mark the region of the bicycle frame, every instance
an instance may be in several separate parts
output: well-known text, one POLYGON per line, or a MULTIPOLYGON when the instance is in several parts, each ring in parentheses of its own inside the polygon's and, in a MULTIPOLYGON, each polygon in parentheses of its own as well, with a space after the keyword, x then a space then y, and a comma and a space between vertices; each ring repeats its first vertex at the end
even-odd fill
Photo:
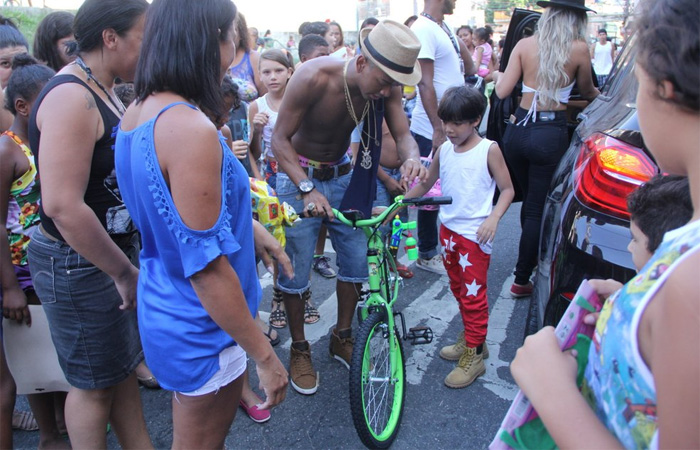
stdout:
POLYGON ((367 255, 369 294, 364 303, 364 310, 361 314, 362 319, 366 318, 368 309, 380 307, 386 310, 387 320, 390 330, 394 331, 394 318, 391 308, 398 297, 399 285, 399 278, 392 279, 392 272, 397 273, 395 261, 382 238, 380 228, 386 219, 394 215, 401 207, 406 206, 402 202, 403 196, 397 196, 394 203, 377 216, 369 219, 353 220, 334 208, 333 214, 343 223, 354 228, 361 228, 367 237, 368 241, 367 248, 367 255))
POLYGON ((341 212, 334 208, 333 212, 340 222, 354 228, 361 228, 367 237, 367 255, 369 291, 363 292, 364 303, 357 313, 361 322, 350 365, 350 385, 349 394, 354 425, 362 442, 370 448, 388 448, 396 436, 401 422, 405 393, 405 367, 401 341, 409 339, 413 345, 432 342, 432 331, 427 327, 411 328, 407 334, 405 321, 401 313, 392 311, 398 297, 401 278, 398 274, 396 262, 391 252, 400 243, 401 229, 412 229, 413 224, 393 223, 391 248, 382 237, 380 227, 404 205, 451 204, 450 197, 430 197, 406 199, 399 195, 392 204, 376 217, 363 219, 357 211, 341 212), (396 316, 400 315, 403 337, 396 325, 396 316))

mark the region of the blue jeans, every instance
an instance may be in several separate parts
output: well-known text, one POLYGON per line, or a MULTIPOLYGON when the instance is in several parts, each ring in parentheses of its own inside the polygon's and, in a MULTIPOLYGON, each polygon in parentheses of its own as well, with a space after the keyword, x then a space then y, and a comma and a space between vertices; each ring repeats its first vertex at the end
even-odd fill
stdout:
MULTIPOLYGON (((439 212, 438 210, 432 211, 418 210, 417 218, 418 250, 420 259, 429 259, 437 255, 438 233, 437 221, 439 212)), ((417 134, 413 133, 412 134, 418 145, 421 157, 425 157, 429 156, 432 149, 432 140, 417 134)))
POLYGON ((609 75, 610 74, 605 74, 607 75, 595 75, 597 76, 598 86, 599 89, 603 87, 606 82, 609 75))
MULTIPOLYGON (((326 224, 333 246, 337 253, 338 274, 337 279, 344 282, 361 283, 367 280, 368 272, 366 255, 367 241, 364 231, 344 225, 338 219, 331 221, 319 218, 303 219, 291 227, 285 229, 287 242, 285 250, 294 267, 294 279, 288 279, 281 270, 278 279, 278 286, 281 291, 290 294, 301 294, 310 287, 309 275, 311 270, 316 242, 321 225, 326 224)), ((326 197, 332 207, 338 209, 349 184, 352 172, 345 175, 325 181, 321 181, 311 178, 316 189, 326 197)), ((277 172, 277 192, 280 203, 286 202, 298 212, 303 211, 304 204, 297 188, 285 173, 277 172)))
MULTIPOLYGON (((566 150, 569 142, 566 119, 561 117, 551 121, 528 122, 522 126, 508 123, 503 139, 504 152, 505 158, 523 192, 523 201, 520 218, 522 230, 515 273, 515 283, 522 285, 527 284, 537 261, 541 221, 546 197, 554 172, 566 150)), ((515 112, 516 123, 526 116, 527 111, 519 107, 515 112)))
MULTIPOLYGON (((68 381, 72 386, 82 389, 101 389, 113 386, 125 380, 143 359, 135 310, 123 311, 119 309, 122 300, 111 277, 81 256, 66 243, 53 241, 38 230, 33 234, 28 250, 29 263, 35 290, 46 314, 53 342, 57 351, 59 363, 68 381)), ((138 259, 138 236, 136 235, 122 249, 134 264, 138 259)))

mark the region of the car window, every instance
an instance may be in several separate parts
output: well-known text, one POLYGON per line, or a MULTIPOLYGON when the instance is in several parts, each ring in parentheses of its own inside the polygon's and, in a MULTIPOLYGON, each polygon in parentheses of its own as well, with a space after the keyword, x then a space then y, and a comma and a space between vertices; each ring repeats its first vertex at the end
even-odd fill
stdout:
POLYGON ((626 43, 618 56, 607 80, 601 91, 605 95, 609 95, 620 90, 620 84, 625 81, 626 77, 635 77, 634 68, 634 64, 636 52, 636 36, 633 35, 626 43))

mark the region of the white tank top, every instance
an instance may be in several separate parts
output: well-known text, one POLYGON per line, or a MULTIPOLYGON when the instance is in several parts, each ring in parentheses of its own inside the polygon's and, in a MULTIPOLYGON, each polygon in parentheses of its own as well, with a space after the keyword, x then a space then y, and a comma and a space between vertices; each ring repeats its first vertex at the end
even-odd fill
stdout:
POLYGON ((593 64, 594 62, 594 68, 597 75, 608 75, 612 68, 613 63, 612 58, 612 43, 608 42, 602 46, 598 41, 595 45, 593 64))
MULTIPOLYGON (((442 224, 449 229, 472 241, 477 243, 476 233, 479 227, 491 213, 496 184, 488 169, 488 152, 493 141, 484 139, 473 148, 463 153, 455 153, 453 144, 448 140, 440 148, 440 175, 442 194, 446 196, 451 196, 453 200, 452 205, 444 205, 440 207, 439 217, 442 224)), ((485 253, 490 254, 492 249, 491 244, 485 244, 480 247, 485 253)))
POLYGON ((272 133, 277 119, 278 112, 271 109, 267 101, 268 94, 266 94, 262 97, 258 97, 255 101, 258 107, 258 112, 262 113, 263 112, 268 114, 269 118, 267 125, 265 125, 262 131, 262 154, 266 157, 275 158, 270 145, 272 133))

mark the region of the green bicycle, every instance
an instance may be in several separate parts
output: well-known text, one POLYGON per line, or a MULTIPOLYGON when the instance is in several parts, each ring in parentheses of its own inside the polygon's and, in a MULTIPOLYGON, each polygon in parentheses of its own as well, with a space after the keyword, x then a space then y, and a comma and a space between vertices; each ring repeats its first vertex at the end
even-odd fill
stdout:
MULTIPOLYGON (((368 239, 367 260, 369 272, 369 291, 362 291, 358 311, 359 329, 357 333, 350 365, 349 386, 349 399, 354 425, 363 444, 370 448, 388 448, 398 433, 402 416, 405 393, 405 369, 402 340, 409 340, 413 345, 430 343, 434 335, 429 327, 414 327, 407 331, 403 314, 392 309, 398 297, 401 278, 397 274, 396 264, 379 227, 403 206, 408 205, 418 206, 448 204, 452 202, 451 197, 429 197, 406 199, 399 195, 393 204, 376 217, 364 220, 357 211, 341 212, 333 209, 335 216, 345 225, 363 229, 368 239), (398 333, 396 316, 400 318, 402 335, 398 333)), ((397 247, 397 224, 394 224, 394 243, 397 247)), ((398 240, 401 236, 402 227, 398 226, 398 240)))

